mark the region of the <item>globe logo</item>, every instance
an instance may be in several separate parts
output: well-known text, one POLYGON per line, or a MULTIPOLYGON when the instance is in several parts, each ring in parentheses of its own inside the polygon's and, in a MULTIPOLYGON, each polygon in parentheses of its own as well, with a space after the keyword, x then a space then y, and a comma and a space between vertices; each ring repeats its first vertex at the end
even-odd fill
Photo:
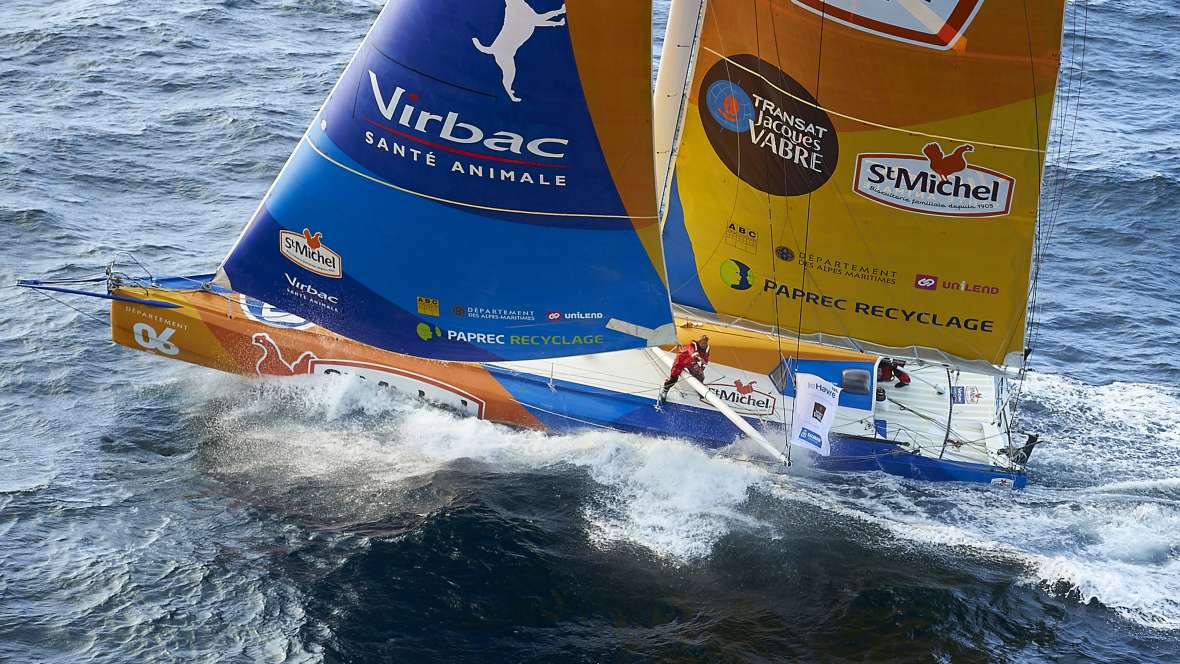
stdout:
POLYGON ((755 112, 753 104, 748 94, 739 86, 731 81, 722 79, 714 82, 708 87, 706 94, 706 102, 711 115, 722 127, 734 132, 743 132, 748 130, 755 117, 755 112))
POLYGON ((720 274, 721 280, 735 290, 746 290, 751 287, 750 276, 750 267, 742 262, 732 259, 725 259, 720 266, 720 274))

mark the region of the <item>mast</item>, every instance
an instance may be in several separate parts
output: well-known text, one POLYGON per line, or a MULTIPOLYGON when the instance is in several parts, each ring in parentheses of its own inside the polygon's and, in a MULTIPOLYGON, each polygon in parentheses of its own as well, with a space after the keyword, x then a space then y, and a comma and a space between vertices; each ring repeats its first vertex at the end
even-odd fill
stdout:
POLYGON ((671 189, 673 172, 683 127, 683 121, 688 108, 688 92, 694 74, 707 0, 674 0, 670 7, 656 81, 654 98, 656 179, 659 195, 658 213, 662 227, 667 211, 666 207, 671 189))

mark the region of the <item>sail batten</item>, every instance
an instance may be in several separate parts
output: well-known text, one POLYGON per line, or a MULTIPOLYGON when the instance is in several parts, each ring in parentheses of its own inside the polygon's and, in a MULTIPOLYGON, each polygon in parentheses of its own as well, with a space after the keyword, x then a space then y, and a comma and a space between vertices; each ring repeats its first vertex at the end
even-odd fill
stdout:
POLYGON ((746 3, 708 3, 697 61, 684 97, 688 105, 663 228, 672 302, 729 319, 740 319, 823 342, 974 368, 1022 364, 1027 296, 1043 165, 1058 65, 1064 0, 1030 5, 1027 22, 993 0, 939 0, 922 3, 862 3, 849 0, 756 0, 746 3))
POLYGON ((493 361, 566 356, 642 347, 674 340, 657 215, 652 138, 650 1, 587 0, 568 6, 557 0, 390 0, 219 271, 219 283, 308 319, 342 335, 382 349, 440 360, 493 361), (627 334, 611 321, 626 321, 625 330, 649 330, 649 335, 627 334))

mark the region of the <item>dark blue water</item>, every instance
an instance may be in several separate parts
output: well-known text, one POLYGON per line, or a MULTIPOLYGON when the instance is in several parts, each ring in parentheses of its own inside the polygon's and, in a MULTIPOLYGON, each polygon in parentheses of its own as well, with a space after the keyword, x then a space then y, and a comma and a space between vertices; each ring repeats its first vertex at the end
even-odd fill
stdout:
MULTIPOLYGON (((100 322, 32 295, 6 288, 0 310, 0 660, 19 662, 238 661, 845 661, 1176 661, 1180 654, 1180 277, 1179 7, 1149 0, 1079 0, 1071 5, 1060 113, 1065 131, 1054 137, 1052 241, 1044 253, 1037 350, 1022 404, 1023 425, 1052 439, 1034 457, 1032 487, 1024 492, 913 483, 878 475, 781 479, 753 467, 710 458, 685 444, 601 433, 551 438, 466 420, 339 382, 254 383, 112 347, 100 322)), ((0 15, 0 278, 90 276, 121 250, 166 273, 206 271, 222 257, 379 9, 370 0, 59 0, 4 0, 0 15)), ((76 303, 85 313, 104 313, 89 301, 76 303)))

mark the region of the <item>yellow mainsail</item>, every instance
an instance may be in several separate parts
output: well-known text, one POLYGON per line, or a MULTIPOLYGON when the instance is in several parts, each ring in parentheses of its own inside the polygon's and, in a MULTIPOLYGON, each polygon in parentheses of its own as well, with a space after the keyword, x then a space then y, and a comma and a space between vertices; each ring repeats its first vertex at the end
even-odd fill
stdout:
MULTIPOLYGON (((687 102, 677 116, 681 140, 669 188, 664 236, 673 301, 696 309, 875 350, 969 363, 1020 364, 1040 184, 1060 56, 1064 0, 1013 3, 994 0, 753 0, 707 3, 700 25, 695 67, 679 68, 687 102)), ((660 125, 669 126, 672 106, 667 104, 660 125)))

